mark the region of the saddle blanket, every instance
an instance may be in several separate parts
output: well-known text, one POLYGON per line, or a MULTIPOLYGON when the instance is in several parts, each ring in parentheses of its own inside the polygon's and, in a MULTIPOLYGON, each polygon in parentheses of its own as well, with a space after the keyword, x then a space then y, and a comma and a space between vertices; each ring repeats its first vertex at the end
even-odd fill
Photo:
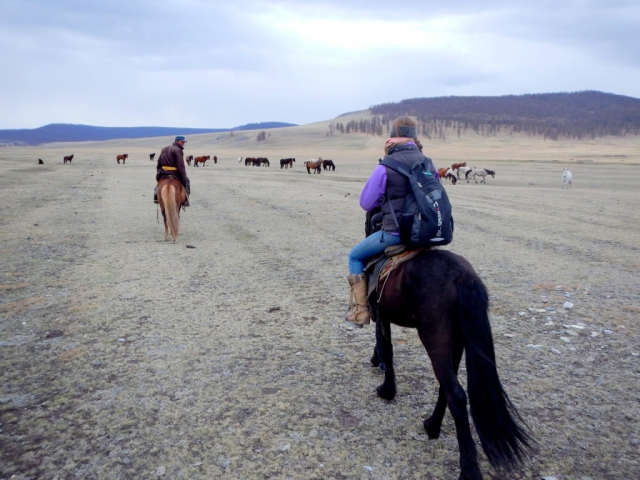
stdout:
POLYGON ((383 266, 380 272, 378 279, 379 283, 383 281, 387 278, 391 271, 399 265, 409 260, 417 255, 422 249, 416 249, 414 250, 407 250, 401 253, 390 258, 383 266))

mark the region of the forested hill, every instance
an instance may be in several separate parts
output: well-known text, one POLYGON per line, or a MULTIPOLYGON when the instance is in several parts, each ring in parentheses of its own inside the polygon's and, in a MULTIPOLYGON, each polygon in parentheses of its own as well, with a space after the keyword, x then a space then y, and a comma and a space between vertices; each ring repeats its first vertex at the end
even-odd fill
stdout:
MULTIPOLYGON (((516 96, 458 96, 408 99, 395 103, 388 103, 369 107, 375 116, 371 123, 379 123, 388 128, 389 122, 402 115, 412 115, 419 121, 422 136, 432 140, 437 139, 445 140, 445 136, 453 131, 458 135, 469 130, 485 136, 493 136, 499 132, 522 133, 556 140, 560 138, 591 139, 608 135, 621 136, 628 134, 640 134, 640 99, 594 91, 583 91, 572 93, 531 94, 516 96)), ((383 129, 372 124, 369 133, 377 134, 383 129)))
POLYGON ((248 124, 230 129, 226 128, 198 129, 194 128, 164 127, 105 127, 69 124, 51 124, 34 129, 0 130, 0 145, 33 145, 56 142, 97 141, 125 138, 139 138, 197 134, 246 130, 277 128, 281 127, 296 126, 295 124, 276 122, 264 122, 248 124))

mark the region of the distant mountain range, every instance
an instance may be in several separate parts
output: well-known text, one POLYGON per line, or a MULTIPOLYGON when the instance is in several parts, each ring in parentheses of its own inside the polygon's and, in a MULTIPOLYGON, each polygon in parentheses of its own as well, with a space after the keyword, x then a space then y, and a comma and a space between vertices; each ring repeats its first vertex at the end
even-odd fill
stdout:
POLYGON ((205 129, 170 127, 105 127, 70 124, 51 124, 34 129, 22 129, 0 130, 0 145, 34 145, 55 142, 102 141, 116 139, 125 139, 183 135, 249 130, 267 129, 296 126, 296 124, 277 122, 262 122, 248 124, 232 128, 219 128, 205 129))
POLYGON ((451 134, 451 128, 459 135, 469 130, 483 136, 495 136, 498 132, 519 133, 555 140, 562 138, 589 139, 606 136, 623 136, 627 134, 640 135, 640 99, 632 97, 594 91, 497 96, 485 96, 416 98, 373 106, 370 110, 374 117, 368 124, 345 125, 351 131, 369 133, 381 132, 397 117, 405 115, 413 116, 418 120, 421 135, 431 139, 445 140, 445 136, 451 134))
MULTIPOLYGON (((336 131, 343 134, 356 133, 381 136, 388 135, 390 124, 397 116, 407 115, 415 117, 418 121, 419 135, 425 139, 445 141, 452 136, 473 133, 486 137, 496 136, 500 132, 510 134, 521 133, 553 140, 562 138, 591 139, 608 136, 640 135, 640 99, 632 97, 594 91, 496 96, 456 96, 406 99, 399 102, 380 104, 368 108, 372 115, 344 123, 340 121, 340 116, 331 124, 336 131)), ((51 124, 36 129, 0 130, 0 145, 35 145, 54 142, 99 141, 115 139, 127 139, 249 130, 263 130, 298 125, 282 122, 264 122, 247 124, 233 128, 217 128, 207 129, 160 127, 106 127, 66 124, 51 124)))

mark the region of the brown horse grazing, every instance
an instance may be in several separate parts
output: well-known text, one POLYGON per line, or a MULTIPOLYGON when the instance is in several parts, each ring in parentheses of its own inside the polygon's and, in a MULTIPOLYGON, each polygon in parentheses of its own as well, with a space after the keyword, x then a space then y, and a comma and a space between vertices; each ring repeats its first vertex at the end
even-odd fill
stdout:
POLYGON ((152 154, 149 154, 150 161, 153 161, 155 157, 155 153, 150 153, 152 154))
POLYGON ((188 155, 190 156, 187 156, 185 160, 186 160, 186 163, 190 166, 191 166, 191 162, 192 162, 194 158, 193 155, 188 155))
POLYGON ((467 162, 462 162, 464 163, 455 163, 451 165, 451 169, 454 173, 458 174, 458 169, 467 166, 467 162))
POLYGON ((187 194, 181 182, 177 179, 173 177, 164 177, 158 183, 157 194, 159 203, 159 207, 162 213, 164 219, 165 233, 165 240, 169 241, 169 233, 171 234, 174 244, 180 232, 179 220, 180 214, 180 207, 187 201, 187 194))
POLYGON ((38 159, 38 164, 43 165, 41 164, 45 164, 44 163, 42 159, 38 159))
POLYGON ((121 159, 124 165, 127 158, 128 158, 128 154, 123 154, 121 155, 117 155, 116 160, 117 158, 117 163, 120 164, 121 159))
MULTIPOLYGON (((256 160, 256 158, 254 157, 246 157, 245 160, 245 166, 253 166, 256 160)), ((259 166, 259 163, 258 164, 259 166)))
POLYGON ((311 170, 314 170, 314 173, 320 174, 322 170, 322 164, 323 160, 320 157, 316 159, 311 159, 310 161, 304 162, 304 164, 306 168, 308 173, 311 174, 311 170))
POLYGON ((194 158, 194 166, 197 167, 198 167, 198 163, 202 163, 203 166, 205 166, 205 162, 210 159, 210 156, 200 156, 194 158))
POLYGON ((440 182, 443 183, 446 179, 450 180, 453 185, 455 185, 457 181, 457 177, 453 174, 453 170, 450 168, 444 167, 444 168, 437 169, 440 182))
POLYGON ((63 161, 64 164, 68 163, 67 162, 71 163, 72 159, 73 159, 74 155, 69 155, 71 156, 64 156, 63 161))
MULTIPOLYGON (((466 359, 468 401, 473 422, 483 450, 490 464, 498 470, 509 471, 526 458, 535 444, 529 431, 503 388, 498 375, 494 346, 488 312, 489 296, 484 284, 466 259, 447 250, 433 249, 421 249, 411 258, 399 264, 383 279, 368 277, 377 288, 369 297, 372 317, 376 324, 376 343, 371 361, 372 365, 384 371, 384 381, 377 389, 378 396, 390 402, 397 394, 391 333, 391 324, 416 329, 430 359, 439 387, 439 395, 432 414, 422 423, 428 437, 435 440, 439 437, 443 418, 448 406, 454 420, 460 455, 461 480, 482 480, 477 458, 477 452, 470 428, 467 407, 467 395, 457 379, 458 371, 464 351, 466 359)), ((497 478, 515 478, 509 475, 501 475, 497 478)), ((370 221, 367 230, 373 230, 370 221)))
POLYGON ((322 161, 323 169, 324 170, 328 170, 335 171, 335 165, 333 161, 329 159, 327 159, 322 161))
POLYGON ((268 168, 270 166, 270 162, 269 162, 268 158, 262 157, 255 159, 259 162, 259 166, 265 166, 265 164, 268 168))

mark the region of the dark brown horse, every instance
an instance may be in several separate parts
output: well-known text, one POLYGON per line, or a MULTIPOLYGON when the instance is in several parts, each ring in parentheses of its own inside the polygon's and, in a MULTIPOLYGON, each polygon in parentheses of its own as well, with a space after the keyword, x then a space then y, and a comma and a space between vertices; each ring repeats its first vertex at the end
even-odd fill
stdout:
POLYGON ((255 159, 259 162, 259 166, 265 166, 269 167, 270 165, 268 158, 262 157, 255 159))
MULTIPOLYGON (((473 422, 483 450, 491 465, 502 472, 509 471, 526 458, 535 443, 499 380, 488 312, 489 296, 484 284, 466 259, 447 250, 424 249, 408 260, 395 267, 384 280, 368 279, 378 284, 370 299, 372 316, 376 324, 376 345, 370 363, 384 371, 384 381, 377 389, 378 397, 391 401, 397 394, 390 324, 416 329, 431 361, 435 376, 439 384, 439 396, 432 414, 422 423, 430 439, 437 439, 440 434, 443 417, 448 407, 454 419, 460 454, 460 480, 481 480, 482 476, 478 465, 476 447, 471 433, 467 408, 467 395, 456 377, 464 351, 466 358, 468 401, 473 422)), ((368 217, 368 231, 373 226, 368 217)), ((498 478, 514 478, 503 474, 498 478)))
POLYGON ((214 164, 217 164, 217 159, 218 161, 217 155, 216 157, 214 154, 213 159, 214 164))
POLYGON ((329 159, 327 159, 322 161, 323 170, 328 170, 335 171, 335 165, 333 161, 329 159))
POLYGON ((201 163, 203 167, 204 165, 205 167, 206 160, 207 162, 210 158, 210 156, 198 156, 193 159, 195 168, 196 167, 198 167, 198 164, 201 163))
POLYGON ((38 164, 44 164, 43 160, 42 159, 38 159, 38 164))
POLYGON ((158 183, 157 193, 160 209, 164 218, 165 234, 165 241, 169 240, 170 233, 174 244, 180 232, 179 220, 180 218, 180 207, 187 201, 187 194, 181 182, 177 179, 173 177, 164 177, 158 183))
POLYGON ((117 155, 116 160, 117 158, 117 162, 119 165, 121 160, 123 164, 125 164, 127 157, 128 159, 128 154, 123 154, 121 155, 117 155))
POLYGON ((287 158, 285 159, 281 159, 280 161, 281 169, 284 168, 286 169, 294 167, 293 166, 293 162, 295 162, 295 158, 287 158))
POLYGON ((322 158, 318 157, 320 158, 314 159, 309 160, 311 161, 304 162, 306 168, 308 173, 311 174, 311 170, 313 170, 315 175, 315 173, 320 174, 322 170, 322 158))
MULTIPOLYGON (((255 165, 257 159, 254 157, 246 157, 245 160, 245 166, 251 166, 255 165)), ((259 163, 258 161, 258 165, 259 167, 259 163)))
POLYGON ((72 159, 73 159, 74 155, 69 155, 71 156, 64 156, 63 161, 64 164, 68 163, 67 162, 71 163, 72 159))
POLYGON ((155 157, 155 153, 150 153, 152 154, 149 154, 150 161, 153 161, 155 157))
POLYGON ((191 162, 192 162, 194 158, 193 155, 190 155, 186 157, 186 163, 190 166, 191 166, 191 162))

